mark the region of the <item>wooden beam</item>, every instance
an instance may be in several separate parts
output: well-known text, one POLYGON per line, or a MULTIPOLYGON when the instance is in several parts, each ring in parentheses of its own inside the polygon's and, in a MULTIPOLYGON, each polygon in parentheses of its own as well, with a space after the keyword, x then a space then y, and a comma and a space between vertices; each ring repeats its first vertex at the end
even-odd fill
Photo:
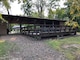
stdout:
POLYGON ((22 34, 22 24, 20 22, 20 34, 22 34))

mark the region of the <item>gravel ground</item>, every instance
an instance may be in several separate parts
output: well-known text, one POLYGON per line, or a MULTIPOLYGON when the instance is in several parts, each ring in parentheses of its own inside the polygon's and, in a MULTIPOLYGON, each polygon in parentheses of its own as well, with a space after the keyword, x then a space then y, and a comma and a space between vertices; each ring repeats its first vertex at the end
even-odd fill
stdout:
POLYGON ((0 39, 4 39, 7 40, 11 42, 13 42, 18 46, 19 50, 17 51, 13 50, 9 55, 9 60, 66 60, 63 55, 59 52, 56 51, 48 46, 45 42, 47 40, 36 40, 30 37, 21 35, 8 35, 6 36, 1 36, 0 39))

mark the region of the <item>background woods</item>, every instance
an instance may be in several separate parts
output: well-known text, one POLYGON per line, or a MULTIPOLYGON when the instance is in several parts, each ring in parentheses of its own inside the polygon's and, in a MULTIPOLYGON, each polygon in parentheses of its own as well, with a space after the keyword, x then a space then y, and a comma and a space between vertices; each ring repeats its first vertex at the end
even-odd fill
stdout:
MULTIPOLYGON (((18 4, 22 3, 21 6, 21 10, 23 11, 24 15, 24 16, 37 17, 43 18, 56 19, 65 20, 70 21, 74 21, 78 22, 79 26, 80 24, 80 0, 67 0, 64 2, 64 6, 62 9, 60 6, 61 3, 58 3, 62 0, 18 0, 18 4)), ((9 3, 15 3, 13 2, 17 0, 0 0, 0 7, 3 8, 4 6, 7 12, 7 14, 10 14, 11 4, 9 3)), ((1 15, 0 13, 0 18, 2 18, 1 15)), ((1 10, 0 12, 2 12, 1 10)))

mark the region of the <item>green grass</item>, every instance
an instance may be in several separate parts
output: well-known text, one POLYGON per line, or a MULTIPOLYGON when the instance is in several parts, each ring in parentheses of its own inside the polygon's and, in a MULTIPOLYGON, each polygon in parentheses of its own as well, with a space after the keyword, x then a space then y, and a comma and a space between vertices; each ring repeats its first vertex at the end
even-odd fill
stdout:
POLYGON ((50 40, 47 41, 48 45, 56 50, 64 53, 65 57, 69 58, 67 59, 70 60, 76 60, 76 55, 77 57, 78 53, 80 53, 80 47, 78 48, 73 46, 68 48, 63 48, 64 44, 65 45, 78 44, 79 46, 80 42, 80 36, 75 36, 77 37, 74 36, 72 37, 62 39, 58 39, 50 40))
POLYGON ((6 56, 12 48, 13 46, 14 45, 6 41, 3 42, 0 42, 0 57, 6 56))

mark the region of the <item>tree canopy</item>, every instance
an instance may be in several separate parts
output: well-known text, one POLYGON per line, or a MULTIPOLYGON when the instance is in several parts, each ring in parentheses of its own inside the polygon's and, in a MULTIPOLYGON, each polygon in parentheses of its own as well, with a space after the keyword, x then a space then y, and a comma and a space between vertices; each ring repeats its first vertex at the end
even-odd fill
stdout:
MULTIPOLYGON (((8 14, 9 14, 9 10, 11 7, 9 2, 14 2, 16 0, 0 0, 0 5, 4 6, 6 9, 8 14)), ((3 20, 1 13, 0 14, 0 19, 6 22, 7 22, 4 18, 3 20)), ((19 2, 20 0, 17 1, 19 2)))
MULTIPOLYGON (((75 24, 73 24, 76 27, 79 25, 77 24, 78 21, 77 21, 77 18, 80 18, 80 0, 67 0, 66 5, 67 5, 67 14, 70 20, 69 21, 68 23, 73 23, 74 21, 76 21, 75 24)), ((69 25, 70 25, 70 24, 69 25)), ((72 24, 71 25, 72 25, 72 24)))
MULTIPOLYGON (((72 24, 72 21, 75 21, 79 23, 80 19, 80 0, 67 0, 65 4, 67 7, 65 8, 60 8, 62 9, 56 8, 58 6, 59 8, 59 4, 56 3, 59 3, 60 0, 34 0, 36 1, 30 0, 18 0, 18 4, 19 3, 23 2, 21 10, 22 9, 24 13, 24 15, 29 16, 36 17, 45 18, 44 14, 45 15, 44 11, 45 12, 46 10, 46 14, 48 14, 47 18, 54 19, 55 15, 57 17, 55 18, 61 19, 65 19, 63 18, 68 17, 69 19, 69 23, 71 21, 72 24)), ((11 8, 10 3, 11 2, 17 1, 15 0, 0 0, 0 5, 5 6, 6 9, 9 15, 9 9, 11 8)), ((0 15, 1 20, 2 18, 0 13, 0 15)))
POLYGON ((46 14, 44 13, 46 9, 48 12, 51 8, 51 10, 55 8, 57 8, 55 7, 59 5, 55 3, 59 1, 60 0, 34 0, 36 1, 30 0, 26 0, 22 6, 22 10, 24 11, 24 15, 25 14, 28 16, 34 16, 31 14, 36 13, 37 13, 38 17, 42 18, 46 17, 44 15, 46 14))

